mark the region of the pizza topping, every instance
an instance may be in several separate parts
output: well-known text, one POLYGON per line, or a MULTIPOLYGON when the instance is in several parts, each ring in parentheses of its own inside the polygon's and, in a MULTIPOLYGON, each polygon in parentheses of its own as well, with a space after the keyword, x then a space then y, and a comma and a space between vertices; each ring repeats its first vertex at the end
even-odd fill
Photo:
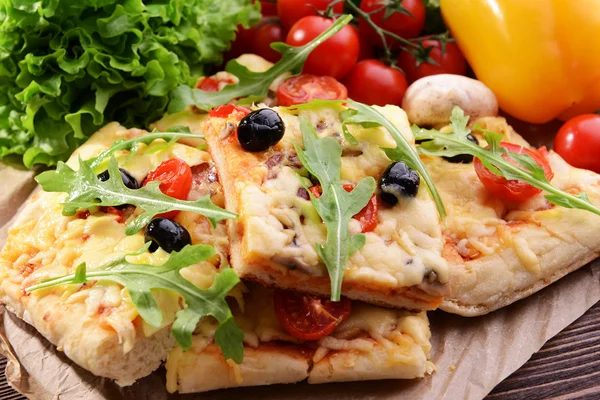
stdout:
POLYGON ((390 205, 395 205, 404 198, 416 196, 420 185, 420 178, 418 173, 410 168, 403 162, 394 162, 388 166, 382 175, 379 181, 379 195, 383 201, 390 205))
POLYGON ((213 109, 209 112, 209 116, 214 117, 222 118, 226 118, 235 112, 236 116, 243 117, 251 111, 244 107, 237 106, 233 104, 227 104, 225 105, 219 106, 213 109))
POLYGON ((150 252, 155 252, 159 247, 168 253, 175 251, 180 251, 187 245, 191 244, 191 237, 188 231, 178 223, 166 218, 159 217, 151 221, 145 229, 144 238, 145 242, 151 242, 149 249, 150 252))
MULTIPOLYGON (((509 201, 522 202, 534 196, 542 191, 542 190, 520 180, 508 180, 505 178, 497 175, 484 166, 480 159, 476 158, 474 164, 475 170, 479 178, 488 191, 497 197, 505 201, 509 201)), ((510 152, 502 155, 502 157, 518 167, 520 166, 511 156, 514 154, 526 154, 539 166, 543 168, 543 172, 547 181, 551 180, 553 176, 552 170, 546 158, 543 154, 544 149, 539 151, 527 149, 521 146, 504 142, 498 144, 510 152)))
MULTIPOLYGON (((163 162, 154 170, 150 172, 144 181, 142 186, 146 186, 149 182, 156 181, 160 182, 159 187, 161 192, 170 197, 182 200, 186 200, 189 194, 192 184, 192 172, 190 166, 184 161, 178 158, 173 158, 163 162)), ((175 210, 157 215, 160 217, 169 218, 173 218, 180 212, 175 210)))
MULTIPOLYGON (((122 168, 118 168, 121 174, 122 180, 125 186, 130 189, 140 189, 140 184, 129 172, 122 168)), ((97 176, 100 181, 104 182, 108 180, 110 176, 108 170, 105 170, 97 176)))
POLYGON ((347 319, 351 311, 351 300, 344 298, 335 302, 290 291, 276 290, 274 296, 274 305, 277 318, 285 330, 292 336, 301 340, 318 340, 332 333, 340 323, 347 319))
MULTIPOLYGON (((175 292, 185 300, 185 307, 177 312, 171 331, 178 345, 185 350, 189 350, 192 345, 192 335, 200 319, 210 315, 218 321, 219 325, 214 334, 214 342, 221 350, 225 358, 241 363, 243 359, 243 334, 236 324, 225 297, 240 281, 232 268, 225 268, 215 275, 212 285, 209 289, 200 289, 182 276, 181 270, 185 268, 209 259, 215 255, 214 248, 206 245, 185 246, 181 251, 171 253, 167 261, 159 266, 148 264, 136 264, 129 262, 126 255, 88 271, 85 263, 80 264, 74 273, 49 279, 26 288, 28 292, 70 284, 82 284, 89 281, 108 281, 118 283, 128 290, 132 301, 143 320, 151 326, 156 328, 161 327, 164 319, 163 313, 153 293, 157 288, 175 292)), ((130 256, 138 256, 147 249, 145 247, 130 256)))
POLYGON ((542 156, 537 159, 526 151, 519 153, 512 151, 501 143, 502 135, 482 129, 475 124, 475 128, 484 133, 484 138, 489 147, 485 148, 475 144, 466 137, 471 132, 467 126, 469 119, 459 107, 455 107, 450 118, 452 131, 446 134, 434 129, 429 130, 413 126, 413 132, 415 139, 424 141, 418 148, 420 153, 432 156, 446 156, 451 157, 461 154, 470 154, 477 158, 485 168, 497 177, 501 177, 508 181, 519 181, 546 192, 545 198, 554 204, 562 207, 586 210, 600 216, 600 209, 591 203, 586 193, 582 192, 575 194, 569 193, 554 186, 549 182, 548 171, 543 165, 542 156))
MULTIPOLYGON (((449 157, 442 157, 447 161, 453 163, 463 163, 467 164, 473 162, 473 156, 469 154, 460 154, 455 156, 449 157)), ((478 145, 479 145, 479 142, 476 137, 469 133, 466 137, 468 140, 478 145)))
POLYGON ((345 86, 332 77, 328 76, 317 76, 309 74, 302 74, 286 80, 277 88, 277 101, 280 106, 290 106, 296 104, 300 104, 309 102, 315 99, 323 99, 330 100, 347 99, 348 92, 345 86))
POLYGON ((271 109, 264 108, 252 112, 242 119, 238 127, 238 139, 242 148, 250 152, 261 152, 278 143, 283 137, 285 129, 283 121, 277 112, 271 109))

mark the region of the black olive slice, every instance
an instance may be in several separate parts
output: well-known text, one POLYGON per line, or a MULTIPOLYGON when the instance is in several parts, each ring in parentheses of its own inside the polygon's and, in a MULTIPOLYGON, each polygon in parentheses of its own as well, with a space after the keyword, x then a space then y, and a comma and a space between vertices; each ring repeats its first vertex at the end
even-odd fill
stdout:
POLYGON ((282 139, 285 129, 284 124, 278 113, 271 109, 263 108, 252 112, 245 116, 240 122, 238 126, 238 139, 242 148, 250 152, 257 152, 264 151, 276 144, 282 139))
POLYGON ((156 251, 159 247, 169 253, 176 251, 181 251, 186 245, 191 244, 191 237, 188 231, 178 223, 166 218, 159 217, 152 220, 147 226, 144 235, 145 242, 151 241, 152 242, 149 248, 150 253, 156 251))
POLYGON ((403 162, 394 162, 388 166, 380 178, 378 187, 379 195, 382 200, 390 205, 396 205, 401 198, 414 197, 417 195, 420 183, 420 178, 417 172, 408 167, 408 165, 403 162))
MULTIPOLYGON (((136 178, 133 177, 129 172, 122 168, 119 168, 124 185, 130 189, 139 189, 140 185, 136 178)), ((110 177, 108 169, 97 175, 98 179, 103 182, 107 181, 110 177)))

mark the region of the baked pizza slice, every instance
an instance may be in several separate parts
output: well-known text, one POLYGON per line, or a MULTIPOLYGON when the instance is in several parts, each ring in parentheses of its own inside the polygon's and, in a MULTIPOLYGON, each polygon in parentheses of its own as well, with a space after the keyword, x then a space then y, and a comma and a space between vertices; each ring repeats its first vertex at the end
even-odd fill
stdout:
MULTIPOLYGON (((323 249, 330 243, 332 231, 341 232, 337 237, 339 248, 349 250, 342 242, 347 239, 354 247, 351 236, 363 236, 365 241, 351 250, 345 267, 335 271, 343 276, 342 294, 350 298, 387 306, 426 310, 436 309, 447 290, 448 264, 442 256, 443 242, 439 215, 425 185, 419 185, 419 175, 403 163, 392 163, 382 148, 396 148, 397 144, 388 131, 382 127, 343 124, 339 113, 347 109, 339 104, 328 103, 324 105, 312 105, 298 109, 257 107, 248 115, 249 110, 231 105, 215 108, 204 123, 204 134, 224 188, 227 208, 240 216, 229 224, 232 266, 240 277, 269 285, 321 296, 332 294, 331 268, 325 266, 323 249), (339 154, 327 153, 328 160, 311 157, 325 176, 337 168, 336 197, 317 213, 314 202, 322 194, 313 167, 305 165, 308 152, 300 157, 297 151, 306 139, 300 128, 301 119, 306 121, 322 143, 338 148, 339 154), (363 203, 349 215, 347 221, 329 221, 329 225, 323 224, 322 213, 348 213, 357 203, 351 198, 342 206, 339 191, 343 185, 347 193, 368 187, 362 181, 379 182, 377 192, 384 195, 363 196, 363 203), (256 134, 264 126, 275 124, 256 134)), ((396 106, 375 107, 376 111, 386 117, 410 144, 413 140, 405 113, 396 106)))
MULTIPOLYGON (((162 322, 153 326, 144 320, 129 291, 121 284, 105 279, 93 280, 92 275, 108 265, 126 259, 128 263, 141 264, 146 268, 162 265, 170 259, 165 248, 182 246, 158 227, 149 238, 162 245, 153 252, 148 251, 138 252, 148 239, 143 230, 127 235, 128 226, 140 216, 141 210, 131 205, 85 207, 70 216, 63 215, 67 193, 38 191, 30 198, 10 230, 6 243, 0 254, 0 299, 6 307, 35 328, 69 358, 96 375, 114 379, 121 385, 128 385, 159 367, 175 343, 170 328, 183 302, 177 293, 153 289, 153 296, 162 314, 162 322), (78 267, 85 264, 89 281, 85 283, 63 285, 32 291, 28 289, 37 284, 46 285, 45 279, 83 271, 78 267)), ((146 183, 146 177, 167 164, 186 165, 190 173, 187 190, 176 195, 192 201, 211 195, 213 202, 223 204, 223 197, 209 153, 177 142, 168 144, 165 140, 149 140, 139 144, 136 152, 120 150, 112 154, 120 165, 123 184, 132 189, 146 183)), ((207 217, 188 211, 171 211, 168 227, 186 231, 190 243, 210 245, 215 249, 213 257, 190 265, 180 273, 200 288, 209 287, 219 270, 218 266, 226 261, 227 242, 217 240, 226 235, 224 222, 212 225, 207 217)), ((146 131, 124 128, 112 122, 92 136, 69 160, 68 165, 76 170, 79 159, 92 159, 111 147, 116 140, 129 140, 148 135, 146 131)), ((98 181, 107 180, 105 164, 96 167, 98 181)), ((67 190, 68 182, 60 181, 57 188, 67 190)), ((94 185, 87 187, 81 186, 82 193, 94 185)))
POLYGON ((434 371, 434 366, 428 359, 430 348, 430 334, 428 321, 425 312, 414 313, 407 311, 382 308, 342 298, 342 305, 292 292, 277 291, 255 284, 248 284, 248 290, 239 301, 240 305, 234 312, 237 323, 244 333, 244 361, 239 364, 225 360, 218 348, 213 342, 214 326, 209 324, 201 325, 194 336, 191 348, 187 351, 175 347, 169 354, 166 365, 167 375, 167 389, 171 392, 189 393, 244 386, 254 386, 307 381, 311 384, 334 382, 389 379, 408 379, 421 378, 434 371), (330 333, 323 336, 324 330, 331 326, 332 320, 324 322, 315 313, 331 312, 346 319, 330 333), (306 314, 306 321, 295 320, 290 308, 296 309, 301 306, 306 314), (297 337, 310 338, 311 334, 315 340, 302 340, 297 337), (308 322, 317 324, 306 328, 308 322))
MULTIPOLYGON (((486 170, 481 163, 472 163, 472 157, 449 158, 422 156, 449 213, 445 222, 444 236, 446 240, 444 255, 450 264, 450 278, 451 294, 439 307, 446 311, 466 316, 482 315, 526 297, 600 256, 600 216, 584 210, 553 205, 545 196, 549 193, 533 190, 520 182, 510 186, 494 183, 502 180, 486 170)), ((546 176, 555 187, 573 195, 585 192, 593 205, 600 206, 600 174, 571 167, 557 154, 552 151, 534 149, 501 118, 487 117, 472 122, 471 126, 480 146, 487 146, 483 134, 486 130, 502 135, 502 145, 512 151, 528 153, 520 148, 532 149, 531 155, 536 162, 544 167, 546 176)))

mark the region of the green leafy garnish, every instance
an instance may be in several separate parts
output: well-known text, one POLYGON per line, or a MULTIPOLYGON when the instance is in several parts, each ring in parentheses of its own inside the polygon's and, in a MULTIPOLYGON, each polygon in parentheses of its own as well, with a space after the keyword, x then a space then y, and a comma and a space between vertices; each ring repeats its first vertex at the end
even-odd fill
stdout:
POLYGON ((236 76, 240 81, 236 84, 227 85, 220 92, 210 92, 194 89, 186 85, 181 85, 173 91, 169 108, 169 113, 179 112, 188 106, 193 105, 202 110, 207 111, 217 106, 226 104, 237 98, 252 96, 255 102, 265 97, 272 82, 282 74, 286 72, 297 74, 301 72, 304 62, 312 51, 318 46, 343 28, 353 17, 349 15, 344 15, 337 19, 333 25, 313 40, 303 46, 293 47, 280 42, 271 44, 271 47, 282 54, 281 59, 266 72, 253 72, 235 60, 231 60, 226 67, 226 71, 236 76))
POLYGON ((248 28, 260 19, 259 4, 250 0, 174 0, 170 1, 122 0, 44 0, 2 0, 0 4, 0 159, 15 154, 28 167, 38 164, 56 165, 58 161, 64 160, 92 134, 109 121, 117 121, 126 126, 144 127, 163 116, 168 105, 170 92, 180 85, 193 84, 206 66, 222 62, 222 55, 229 47, 238 25, 248 28))
POLYGON ((400 161, 405 163, 411 168, 419 173, 424 181, 436 205, 438 212, 443 219, 446 215, 446 211, 441 198, 436 188, 423 163, 415 150, 411 145, 404 137, 396 126, 392 123, 382 114, 373 107, 351 100, 313 100, 312 102, 288 107, 289 110, 298 110, 322 107, 336 107, 340 109, 340 116, 343 122, 342 126, 345 138, 352 144, 356 144, 356 138, 348 136, 349 132, 345 124, 355 124, 360 125, 366 128, 383 126, 390 134, 396 143, 396 148, 381 148, 392 161, 400 161), (349 104, 352 108, 341 107, 345 104, 349 104))
POLYGON ((187 307, 177 312, 172 328, 172 333, 178 345, 185 350, 189 349, 192 343, 192 334, 201 318, 207 316, 212 316, 220 323, 215 333, 215 342, 221 349, 225 358, 230 358, 239 364, 243 360, 243 334, 235 323, 233 316, 225 299, 230 290, 240 281, 232 268, 223 269, 215 278, 210 288, 203 290, 198 288, 180 274, 181 269, 211 258, 215 253, 212 247, 205 245, 188 245, 179 252, 173 252, 163 266, 155 266, 143 264, 135 264, 128 262, 125 256, 87 272, 85 263, 78 266, 75 273, 45 280, 27 288, 28 292, 69 284, 80 284, 90 281, 109 281, 118 283, 127 289, 141 317, 150 325, 157 328, 161 326, 163 318, 160 308, 152 294, 152 290, 157 289, 171 290, 183 297, 187 307))
POLYGON ((322 189, 322 195, 318 198, 311 194, 311 202, 327 228, 327 238, 325 244, 316 244, 316 251, 327 267, 331 282, 331 300, 340 301, 342 283, 345 266, 350 256, 365 244, 365 234, 350 235, 348 228, 351 218, 366 206, 375 190, 375 180, 371 177, 363 178, 351 192, 347 192, 342 186, 340 178, 342 148, 336 139, 332 137, 319 138, 314 129, 307 119, 301 117, 300 124, 303 140, 304 150, 294 143, 299 158, 306 169, 320 182, 322 189))
POLYGON ((172 145, 178 140, 182 138, 203 139, 203 135, 199 134, 191 133, 188 127, 180 126, 170 128, 165 132, 154 131, 147 134, 129 139, 120 139, 114 142, 109 149, 105 150, 93 159, 88 161, 90 164, 91 168, 95 168, 101 164, 104 160, 113 154, 118 151, 129 151, 131 158, 139 149, 139 145, 142 144, 150 145, 154 140, 161 139, 165 141, 165 147, 172 145))
POLYGON ((527 183, 548 193, 544 197, 553 204, 567 208, 582 209, 600 215, 600 209, 591 203, 586 193, 582 192, 576 195, 571 194, 554 187, 547 179, 543 169, 529 154, 520 154, 509 151, 501 146, 502 135, 488 131, 484 131, 484 137, 490 148, 483 148, 469 140, 467 136, 471 131, 467 126, 469 119, 459 107, 455 107, 452 112, 451 119, 452 132, 447 134, 434 130, 422 129, 416 126, 412 127, 414 135, 417 140, 426 140, 418 148, 419 152, 426 155, 451 157, 462 154, 469 154, 479 159, 485 167, 495 174, 510 180, 519 180, 527 183), (507 159, 505 155, 514 161, 517 165, 507 159))
POLYGON ((158 181, 151 182, 139 189, 129 189, 123 183, 116 159, 112 157, 109 162, 109 179, 103 182, 99 180, 90 165, 86 161, 79 160, 79 170, 75 171, 65 163, 59 162, 56 170, 44 172, 35 178, 45 192, 64 192, 68 195, 63 204, 63 215, 68 216, 74 215, 78 209, 86 209, 96 206, 116 206, 126 204, 130 204, 140 207, 144 211, 127 224, 126 235, 135 234, 152 220, 156 215, 173 210, 189 211, 203 215, 209 219, 214 226, 219 220, 236 218, 236 214, 215 206, 207 195, 196 201, 186 201, 173 198, 164 194, 160 190, 158 181))

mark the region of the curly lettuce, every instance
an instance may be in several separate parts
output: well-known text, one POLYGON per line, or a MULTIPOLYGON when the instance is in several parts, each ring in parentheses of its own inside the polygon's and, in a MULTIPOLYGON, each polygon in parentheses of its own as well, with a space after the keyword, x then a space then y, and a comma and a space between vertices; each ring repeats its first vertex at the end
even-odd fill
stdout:
POLYGON ((169 92, 182 84, 192 85, 207 64, 221 63, 221 54, 228 49, 238 24, 248 27, 260 18, 258 1, 253 5, 251 0, 77 0, 0 0, 0 159, 21 158, 24 165, 30 168, 36 164, 55 165, 66 158, 96 130, 109 121, 117 121, 126 126, 146 126, 163 115, 169 102, 169 92))

